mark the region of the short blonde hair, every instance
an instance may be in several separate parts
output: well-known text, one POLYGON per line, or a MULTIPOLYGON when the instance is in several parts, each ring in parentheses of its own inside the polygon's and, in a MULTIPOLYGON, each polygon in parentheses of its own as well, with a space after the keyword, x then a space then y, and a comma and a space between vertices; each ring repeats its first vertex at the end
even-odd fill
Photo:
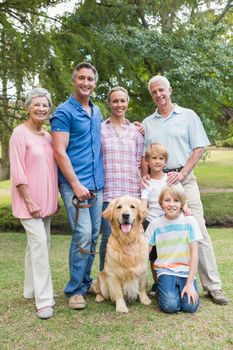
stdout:
POLYGON ((162 202, 164 198, 165 192, 168 192, 172 197, 180 202, 181 202, 181 207, 182 209, 186 202, 186 197, 183 189, 182 189, 176 185, 166 185, 161 191, 159 197, 159 203, 161 208, 162 206, 162 202))
POLYGON ((157 153, 163 157, 167 162, 168 158, 168 153, 164 146, 158 143, 153 143, 148 146, 148 147, 145 154, 145 160, 147 160, 148 161, 154 153, 157 153))
POLYGON ((129 98, 128 91, 124 88, 120 86, 116 86, 112 88, 111 88, 108 94, 107 98, 107 102, 110 103, 111 94, 116 91, 121 91, 125 93, 127 98, 127 101, 129 101, 129 98))

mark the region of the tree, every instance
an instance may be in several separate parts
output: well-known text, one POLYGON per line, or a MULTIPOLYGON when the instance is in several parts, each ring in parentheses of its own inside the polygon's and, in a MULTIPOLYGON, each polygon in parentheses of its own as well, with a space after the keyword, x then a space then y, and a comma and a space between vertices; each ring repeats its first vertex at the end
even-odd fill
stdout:
POLYGON ((59 1, 32 1, 28 0, 24 1, 11 1, 7 0, 0 3, 0 25, 1 29, 0 38, 0 80, 2 90, 0 94, 0 146, 1 150, 0 163, 0 179, 4 179, 9 177, 9 135, 19 119, 22 118, 22 102, 26 84, 32 85, 41 63, 46 55, 46 49, 48 50, 47 42, 44 35, 45 27, 41 17, 46 15, 43 11, 43 6, 47 6, 50 4, 54 4, 59 1))
POLYGON ((100 78, 95 95, 95 100, 107 115, 106 98, 109 88, 118 84, 128 88, 131 99, 128 117, 131 119, 141 120, 155 109, 147 90, 147 82, 154 74, 164 74, 169 78, 174 89, 174 101, 197 111, 206 127, 211 139, 216 138, 216 134, 222 135, 225 130, 231 135, 233 128, 232 124, 233 104, 231 91, 232 81, 232 60, 232 37, 229 29, 232 22, 232 1, 194 0, 105 0, 98 1, 88 0, 77 1, 75 12, 56 19, 53 25, 47 26, 45 22, 49 19, 46 13, 46 7, 59 1, 40 0, 34 1, 5 0, 0 3, 0 24, 2 28, 0 40, 0 78, 2 85, 2 93, 0 97, 0 124, 2 151, 2 161, 7 169, 8 163, 7 148, 9 131, 22 116, 21 107, 26 84, 33 86, 35 77, 39 77, 40 83, 52 93, 54 104, 56 105, 66 99, 72 91, 71 74, 76 63, 85 60, 91 61, 97 68, 100 78), (13 90, 15 94, 9 94, 13 90))
POLYGON ((51 30, 51 37, 53 56, 48 62, 40 77, 55 93, 61 101, 63 93, 66 97, 70 91, 70 82, 69 75, 75 63, 82 60, 89 60, 97 67, 100 77, 100 81, 96 90, 97 98, 103 102, 110 87, 117 84, 122 85, 129 89, 131 100, 129 115, 131 119, 141 119, 153 111, 154 106, 148 93, 146 84, 150 77, 156 74, 164 74, 170 79, 174 89, 174 100, 182 105, 195 109, 202 119, 207 128, 209 135, 212 139, 217 136, 215 130, 220 131, 228 126, 228 119, 224 117, 223 110, 224 105, 232 108, 231 88, 232 84, 232 75, 229 69, 231 62, 232 40, 229 34, 229 25, 232 15, 230 11, 232 6, 232 1, 169 0, 147 1, 140 0, 116 1, 105 0, 96 2, 87 0, 80 3, 75 12, 63 19, 64 26, 51 30))

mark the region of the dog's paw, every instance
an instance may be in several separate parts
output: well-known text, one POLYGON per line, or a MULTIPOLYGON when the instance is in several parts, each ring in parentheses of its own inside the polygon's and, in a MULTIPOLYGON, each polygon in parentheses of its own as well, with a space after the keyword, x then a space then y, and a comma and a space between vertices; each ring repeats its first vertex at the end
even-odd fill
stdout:
POLYGON ((143 305, 150 305, 151 303, 151 301, 147 295, 146 294, 144 295, 139 296, 140 300, 143 305))
POLYGON ((104 301, 105 300, 103 296, 101 294, 97 294, 95 298, 95 302, 100 303, 104 301))
POLYGON ((116 312, 124 313, 128 313, 129 311, 127 307, 117 307, 116 310, 116 312))
POLYGON ((116 302, 116 312, 124 313, 128 313, 129 311, 124 301, 122 302, 121 300, 120 302, 116 302))

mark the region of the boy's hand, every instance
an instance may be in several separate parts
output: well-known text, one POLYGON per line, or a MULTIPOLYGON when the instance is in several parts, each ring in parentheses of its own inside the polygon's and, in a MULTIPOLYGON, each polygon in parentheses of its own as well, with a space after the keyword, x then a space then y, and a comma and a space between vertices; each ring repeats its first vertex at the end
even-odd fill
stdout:
POLYGON ((187 295, 188 303, 189 305, 191 302, 191 298, 193 303, 195 305, 196 305, 198 301, 199 298, 197 293, 195 289, 193 284, 190 285, 186 284, 183 289, 181 293, 181 298, 183 298, 185 293, 187 295))

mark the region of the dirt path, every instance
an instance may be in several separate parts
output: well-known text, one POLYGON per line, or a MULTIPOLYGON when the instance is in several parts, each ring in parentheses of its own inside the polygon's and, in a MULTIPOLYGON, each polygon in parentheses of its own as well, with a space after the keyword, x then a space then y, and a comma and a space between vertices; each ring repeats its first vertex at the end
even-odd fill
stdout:
POLYGON ((0 189, 0 198, 10 196, 11 194, 11 190, 9 189, 0 189))
POLYGON ((233 188, 214 188, 200 187, 199 185, 200 192, 203 193, 229 193, 233 192, 233 188))

